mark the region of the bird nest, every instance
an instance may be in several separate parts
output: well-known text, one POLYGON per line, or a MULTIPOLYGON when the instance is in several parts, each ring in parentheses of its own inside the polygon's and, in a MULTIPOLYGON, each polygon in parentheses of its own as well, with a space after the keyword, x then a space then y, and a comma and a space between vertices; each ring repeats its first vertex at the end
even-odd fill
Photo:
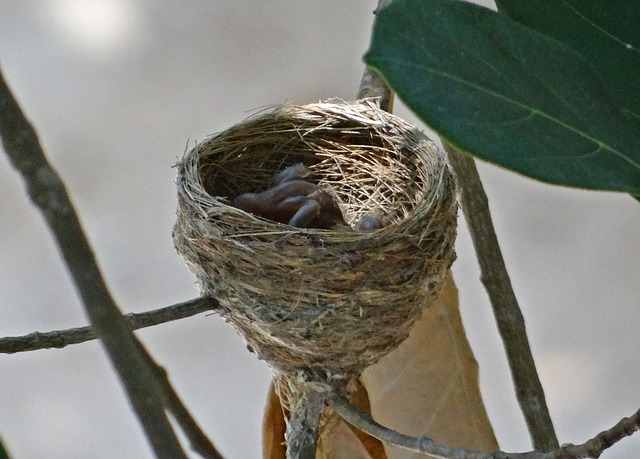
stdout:
POLYGON ((178 200, 177 221, 173 234, 175 246, 198 281, 202 293, 219 299, 221 315, 241 333, 251 348, 281 374, 295 374, 301 370, 339 379, 355 375, 403 342, 424 309, 437 294, 453 260, 457 210, 457 193, 454 178, 442 151, 420 131, 398 117, 380 110, 372 100, 350 103, 321 103, 302 106, 282 105, 253 116, 195 145, 178 164, 178 200), (261 218, 231 206, 231 199, 243 193, 263 191, 271 186, 274 173, 301 162, 311 171, 311 181, 332 192, 350 228, 328 229, 298 228, 261 218), (358 220, 374 212, 390 223, 374 231, 355 231, 358 220))

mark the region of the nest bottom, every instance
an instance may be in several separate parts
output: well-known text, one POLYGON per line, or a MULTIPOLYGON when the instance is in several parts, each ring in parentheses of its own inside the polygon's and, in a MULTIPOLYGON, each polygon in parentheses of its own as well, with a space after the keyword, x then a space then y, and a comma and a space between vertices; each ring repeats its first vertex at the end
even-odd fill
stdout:
MULTIPOLYGON (((363 368, 372 365, 406 339, 412 326, 438 292, 446 274, 447 265, 442 266, 442 256, 437 256, 433 262, 425 261, 428 270, 432 275, 427 278, 418 276, 425 267, 416 272, 414 264, 389 256, 388 262, 397 265, 394 270, 382 270, 385 278, 378 281, 376 290, 371 290, 371 285, 354 283, 351 291, 328 295, 317 292, 317 272, 299 273, 288 277, 271 276, 262 280, 269 285, 269 297, 264 299, 265 290, 257 289, 251 297, 236 298, 235 293, 218 284, 204 284, 204 291, 220 299, 220 314, 238 330, 253 351, 280 373, 293 374, 301 370, 308 371, 325 379, 344 378, 360 372, 363 368), (266 302, 274 299, 274 291, 280 291, 283 299, 276 304, 266 302), (316 292, 311 302, 308 297, 309 292, 316 292), (316 290, 309 288, 309 284, 316 284, 316 290), (299 297, 302 291, 305 295, 304 302, 299 297)), ((366 257, 357 252, 341 253, 336 263, 336 271, 346 264, 351 265, 356 276, 368 271, 361 266, 367 264, 366 257)))

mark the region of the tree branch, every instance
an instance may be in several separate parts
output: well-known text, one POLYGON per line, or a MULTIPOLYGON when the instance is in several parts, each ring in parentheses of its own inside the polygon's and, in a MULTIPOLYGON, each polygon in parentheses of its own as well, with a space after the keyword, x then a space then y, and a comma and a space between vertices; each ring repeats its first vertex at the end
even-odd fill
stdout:
POLYGON ((461 204, 473 242, 481 271, 481 279, 488 293, 500 334, 506 351, 518 401, 525 418, 533 443, 534 450, 551 451, 558 448, 558 442, 547 406, 543 389, 539 379, 527 337, 524 319, 513 290, 494 229, 486 195, 473 158, 462 153, 445 143, 445 147, 461 188, 461 204))
POLYGON ((288 386, 291 393, 292 406, 290 408, 287 423, 285 435, 287 446, 287 459, 314 459, 316 456, 317 444, 319 433, 320 419, 325 407, 325 392, 315 390, 313 382, 308 384, 290 380, 288 386))
MULTIPOLYGON (((148 353, 145 348, 141 346, 141 352, 156 374, 156 380, 159 384, 165 405, 172 414, 189 440, 193 450, 199 453, 202 457, 210 459, 223 459, 220 454, 198 425, 170 383, 166 370, 157 364, 148 353)), ((36 332, 20 337, 8 337, 0 338, 0 353, 12 353, 30 351, 39 349, 60 348, 70 345, 96 339, 96 335, 91 326, 55 331, 42 333, 36 332)), ((209 297, 201 297, 184 302, 151 311, 140 313, 131 313, 124 316, 132 330, 144 328, 192 316, 199 313, 217 309, 219 305, 218 301, 209 297)))
MULTIPOLYGON (((490 298, 497 324, 505 347, 518 401, 528 427, 534 448, 543 451, 550 451, 558 448, 558 443, 528 341, 524 320, 511 285, 494 229, 486 196, 473 159, 456 151, 445 143, 446 149, 462 190, 461 203, 471 234, 482 274, 481 278, 490 298)), ((393 100, 393 93, 382 78, 371 69, 366 67, 357 97, 379 97, 381 108, 391 112, 393 100)), ((387 0, 379 0, 378 9, 390 2, 387 0)))
POLYGON ((43 214, 66 264, 93 328, 101 340, 120 379, 157 457, 162 458, 186 458, 164 410, 158 385, 154 379, 152 370, 139 350, 140 346, 110 295, 102 277, 89 244, 84 234, 78 217, 71 203, 63 183, 46 159, 34 129, 23 114, 0 72, 0 133, 4 149, 13 165, 22 175, 30 198, 43 214))
MULTIPOLYGON (((13 353, 55 348, 62 348, 68 345, 77 344, 98 338, 90 325, 71 329, 42 332, 34 332, 27 335, 15 337, 0 337, 0 353, 9 354, 13 353)), ((202 312, 215 310, 218 306, 217 300, 209 297, 201 297, 184 302, 158 309, 141 313, 132 313, 123 315, 132 330, 144 328, 192 316, 202 312)))
MULTIPOLYGON (((535 450, 550 451, 558 448, 558 443, 526 334, 524 319, 514 294, 493 226, 486 196, 473 159, 456 151, 445 143, 446 149, 462 190, 461 203, 473 240, 481 270, 482 281, 489 295, 498 327, 506 350, 518 401, 526 421, 535 450)), ((393 93, 382 78, 371 69, 366 67, 357 97, 379 97, 381 108, 391 112, 393 100, 393 93)), ((379 0, 378 9, 383 8, 390 0, 379 0)))
POLYGON ((490 452, 485 452, 461 448, 455 448, 439 444, 426 436, 414 437, 406 435, 385 427, 373 420, 368 414, 358 410, 344 397, 333 392, 326 395, 327 399, 332 407, 344 420, 372 436, 387 444, 434 457, 445 459, 577 459, 596 458, 600 456, 602 452, 620 440, 640 429, 640 410, 636 411, 631 417, 623 419, 610 429, 602 432, 586 442, 580 445, 567 444, 550 452, 534 451, 519 453, 509 453, 500 451, 490 452))
MULTIPOLYGON (((378 98, 379 102, 379 107, 383 110, 391 113, 393 109, 394 94, 380 75, 368 66, 365 66, 365 68, 357 95, 357 99, 361 99, 369 97, 378 98)), ((390 0, 379 0, 377 7, 374 14, 392 1, 390 0)))
POLYGON ((566 458, 571 459, 596 458, 600 456, 602 452, 624 438, 628 437, 640 429, 640 408, 634 414, 619 421, 616 425, 609 429, 601 432, 591 439, 580 445, 567 444, 562 446, 557 452, 544 456, 544 459, 562 459, 566 458))
POLYGON ((162 394, 164 404, 171 413, 179 425, 189 441, 192 449, 206 459, 223 459, 223 456, 218 451, 210 440, 202 430, 182 401, 170 382, 166 370, 161 366, 156 363, 146 349, 140 344, 140 351, 145 357, 154 372, 162 394))

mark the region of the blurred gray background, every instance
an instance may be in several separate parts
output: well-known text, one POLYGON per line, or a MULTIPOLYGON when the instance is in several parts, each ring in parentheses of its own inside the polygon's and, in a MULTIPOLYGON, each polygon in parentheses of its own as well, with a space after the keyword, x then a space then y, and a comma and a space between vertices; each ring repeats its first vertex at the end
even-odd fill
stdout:
MULTIPOLYGON (((303 104, 333 97, 354 98, 363 69, 361 58, 367 47, 376 1, 232 1, 188 2, 111 0, 6 1, 0 2, 0 62, 6 78, 38 132, 49 158, 66 182, 107 281, 120 307, 126 312, 146 311, 197 296, 193 278, 175 253, 170 236, 175 214, 174 164, 189 145, 246 117, 252 109, 286 101, 303 104)), ((481 163, 498 234, 526 320, 550 408, 561 442, 581 442, 640 407, 640 356, 638 351, 640 247, 640 206, 628 196, 549 187, 481 163)), ((95 342, 54 350, 0 356, 0 433, 15 458, 151 458, 150 451, 101 347, 95 342)), ((163 365, 199 421, 228 458, 259 457, 261 415, 270 376, 269 369, 246 350, 240 337, 218 317, 202 315, 140 332, 140 336, 163 365)), ((0 162, 0 337, 85 325, 86 319, 43 220, 28 201, 20 179, 4 157, 0 162)), ((480 366, 482 392, 501 447, 509 451, 530 449, 525 427, 516 403, 500 340, 484 293, 467 231, 462 218, 454 274, 461 293, 463 319, 480 366)), ((602 458, 637 458, 640 450, 640 434, 607 451, 602 458)), ((415 117, 399 105, 395 112, 415 123, 415 117)))

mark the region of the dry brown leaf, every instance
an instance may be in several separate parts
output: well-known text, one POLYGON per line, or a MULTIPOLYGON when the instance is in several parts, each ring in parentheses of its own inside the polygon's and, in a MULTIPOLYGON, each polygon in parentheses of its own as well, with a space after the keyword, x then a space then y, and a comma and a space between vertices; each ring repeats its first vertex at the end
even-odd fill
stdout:
POLYGON ((327 430, 323 431, 318 446, 316 459, 387 459, 386 455, 381 457, 373 456, 369 453, 354 432, 344 421, 337 419, 327 430))
POLYGON ((275 391, 274 386, 272 381, 269 389, 269 393, 263 421, 263 459, 286 459, 286 454, 285 437, 286 423, 284 414, 279 397, 275 391))
MULTIPOLYGON (((337 417, 332 416, 321 432, 318 445, 317 459, 387 459, 383 444, 378 440, 352 427, 337 417)), ((272 383, 270 389, 263 424, 263 459, 286 459, 286 449, 284 445, 286 424, 285 413, 282 408, 277 394, 272 383)), ((351 396, 352 403, 360 410, 370 413, 368 396, 366 390, 362 384, 358 384, 357 390, 351 396)))
MULTIPOLYGON (((451 446, 490 451, 499 449, 480 395, 478 381, 478 367, 465 335, 459 312, 457 288, 450 274, 441 293, 412 330, 409 338, 394 351, 381 359, 377 364, 366 369, 361 378, 368 391, 373 418, 383 425, 409 435, 425 435, 438 442, 451 446)), ((429 457, 397 448, 386 447, 389 459, 413 459, 429 457)))
MULTIPOLYGON (((371 413, 374 419, 383 425, 409 435, 426 435, 438 442, 451 446, 490 451, 497 450, 498 446, 481 398, 478 385, 478 367, 465 335, 459 312, 457 288, 450 275, 441 293, 416 324, 407 340, 373 366, 366 369, 361 378, 363 385, 352 396, 352 402, 360 409, 371 413)), ((414 459, 431 457, 392 447, 386 447, 386 456, 375 439, 354 432, 345 422, 335 419, 327 424, 321 434, 317 459, 414 459)), ((271 390, 264 425, 264 459, 280 459, 285 457, 284 442, 284 417, 277 395, 271 390)))
MULTIPOLYGON (((345 422, 339 417, 334 415, 321 432, 316 459, 388 459, 383 443, 345 422)), ((356 390, 349 394, 351 402, 356 408, 371 415, 370 400, 366 389, 358 380, 356 390)))

